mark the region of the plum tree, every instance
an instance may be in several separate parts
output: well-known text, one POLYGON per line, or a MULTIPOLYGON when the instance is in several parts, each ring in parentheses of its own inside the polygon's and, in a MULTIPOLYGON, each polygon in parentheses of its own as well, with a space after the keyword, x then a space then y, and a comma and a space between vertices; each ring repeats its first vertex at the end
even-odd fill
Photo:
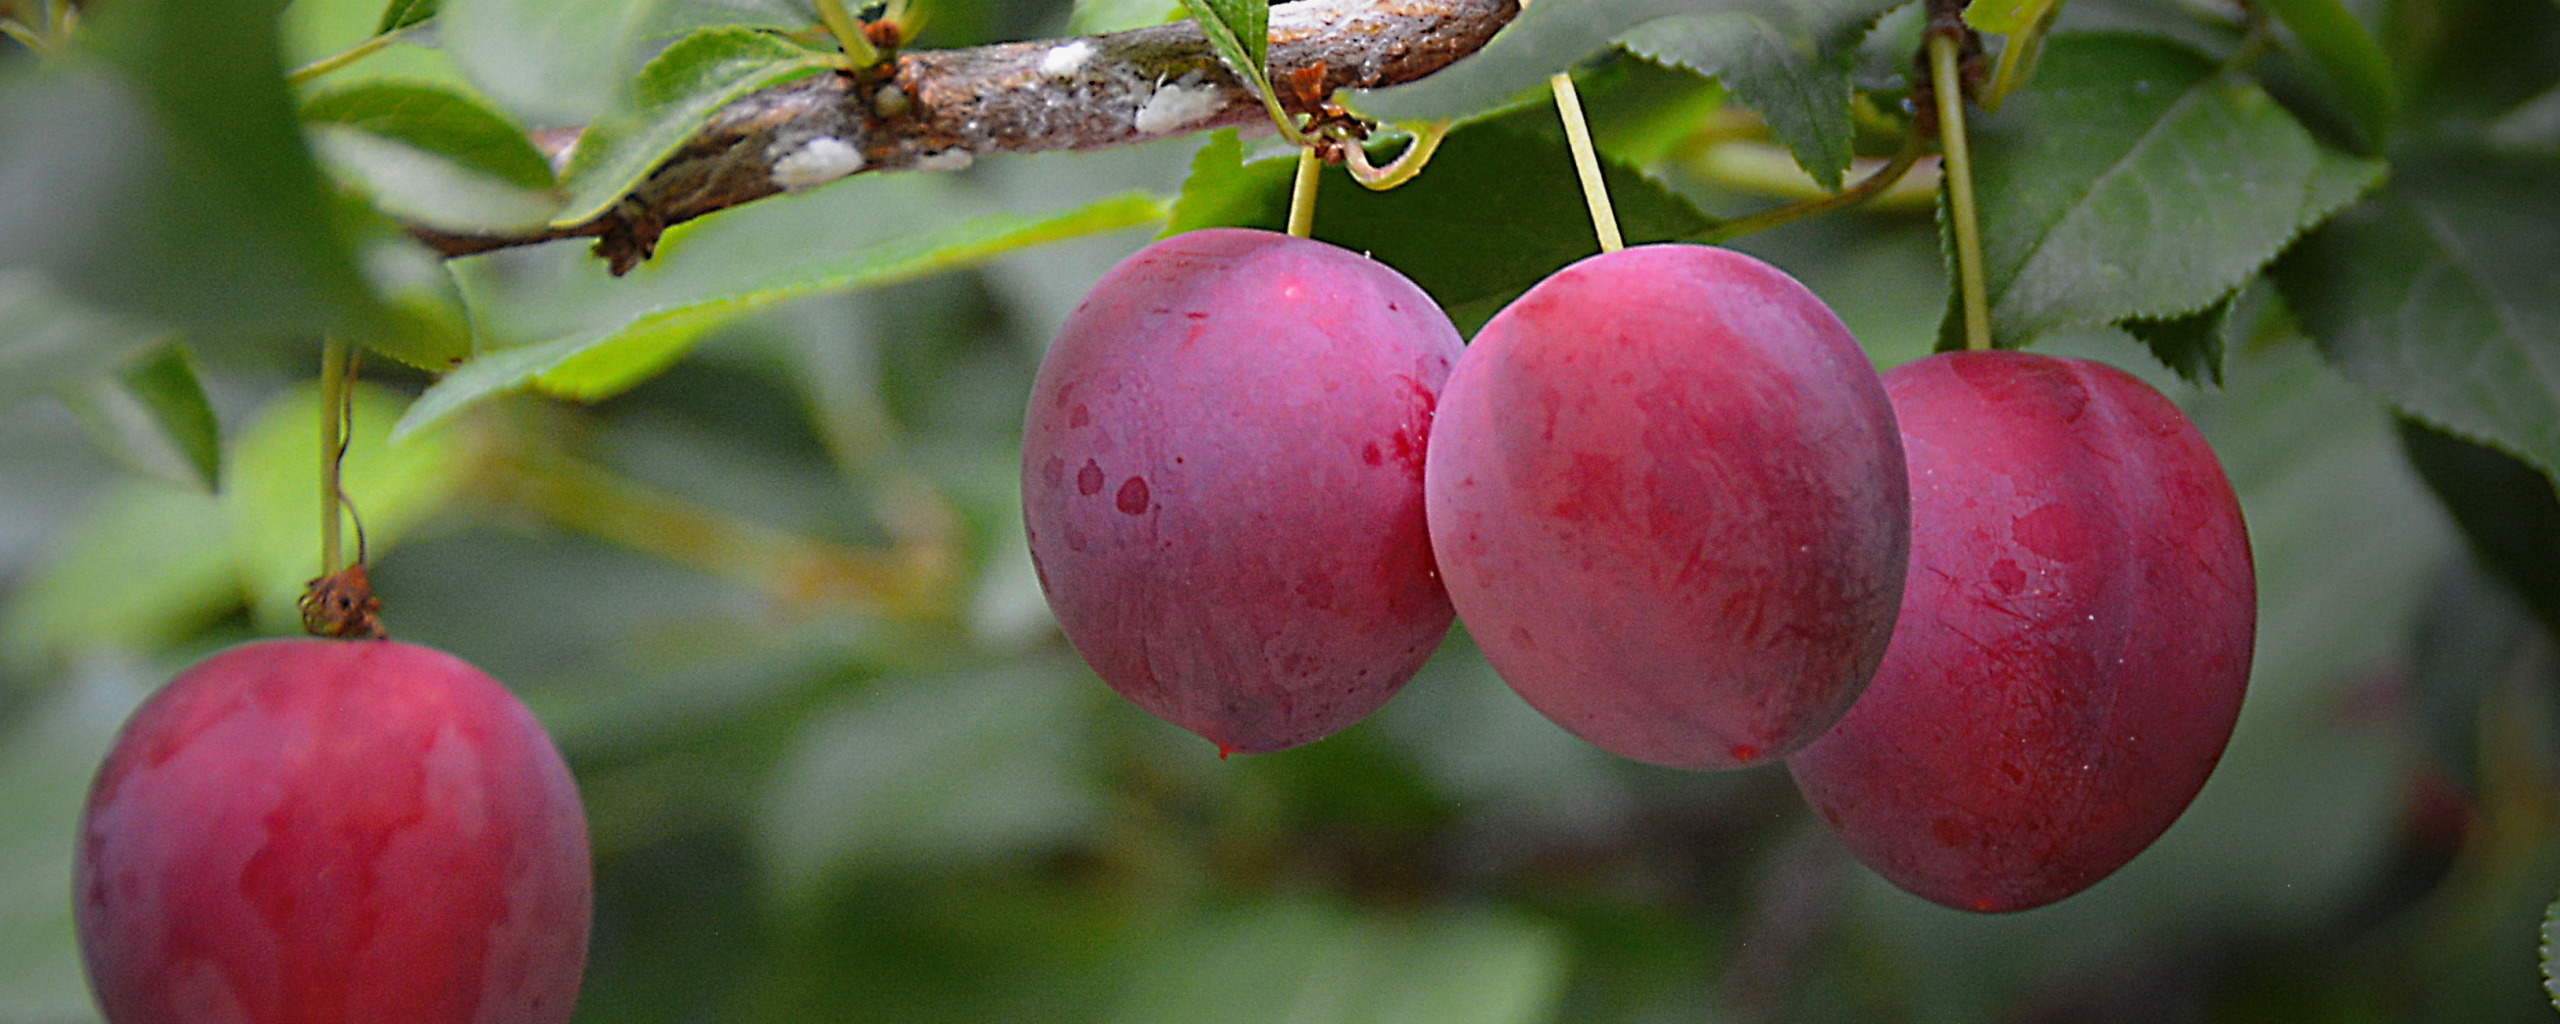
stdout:
POLYGON ((1940 354, 1898 369, 1886 380, 1902 429, 1913 493, 1912 571, 1890 651, 1868 692, 1833 730, 1789 760, 1801 792, 1865 863, 1905 889, 1951 907, 1988 913, 2032 908, 2081 891, 2128 862, 2176 820, 2208 778, 2233 730, 2249 674, 2256 612, 2252 561, 2237 499, 2210 447, 2174 403, 2134 377, 2100 363, 2011 352, 1940 354))
POLYGON ((1453 615, 1433 564, 1424 517, 1421 477, 1433 410, 1463 343, 1434 300, 1389 267, 1336 247, 1267 232, 1218 228, 1158 241, 1113 269, 1066 322, 1038 375, 1025 424, 1022 476, 1026 530, 1041 582, 1066 636, 1108 684, 1147 710, 1234 751, 1265 752, 1302 744, 1343 729, 1382 704, 1435 650, 1453 615))
POLYGON ((592 896, 582 804, 562 758, 524 706, 492 679, 448 654, 390 641, 273 640, 236 647, 194 666, 145 704, 126 726, 95 780, 81 827, 75 893, 79 939, 92 984, 111 1024, 470 1024, 555 1024, 570 1019, 582 972, 592 896))
POLYGON ((1647 246, 1594 257, 1549 277, 1488 322, 1453 375, 1441 406, 1425 477, 1433 544, 1458 613, 1501 676, 1535 708, 1577 735, 1630 758, 1685 768, 1731 768, 1775 758, 1813 739, 1849 706, 1881 660, 1903 582, 1908 531, 1906 481, 1891 409, 1867 358, 1829 308, 1786 274, 1742 253, 1700 246, 1647 246))

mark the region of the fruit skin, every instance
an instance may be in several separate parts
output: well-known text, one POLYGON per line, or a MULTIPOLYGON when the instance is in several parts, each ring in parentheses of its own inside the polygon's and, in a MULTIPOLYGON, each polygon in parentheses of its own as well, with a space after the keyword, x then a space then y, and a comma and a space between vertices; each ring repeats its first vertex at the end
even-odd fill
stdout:
POLYGON ((554 1024, 570 1019, 583 967, 591 905, 590 859, 582 810, 571 774, 539 725, 510 693, 471 666, 439 651, 388 641, 270 640, 232 648, 190 668, 134 713, 95 779, 81 827, 75 890, 76 924, 89 977, 110 1024, 554 1024))
POLYGON ((1820 734, 1850 705, 1882 657, 1905 574, 1908 504, 1903 463, 1891 410, 1865 354, 1827 306, 1784 273, 1744 254, 1698 245, 1636 247, 1578 262, 1531 289, 1481 331, 1444 392, 1425 481, 1434 547, 1458 614, 1500 675, 1529 703, 1574 734, 1626 757, 1681 768, 1735 768, 1775 758, 1820 734))
POLYGON ((1161 240, 1115 267, 1068 320, 1041 368, 1024 427, 1022 492, 1029 546, 1050 604, 1070 641, 1109 685, 1148 711, 1234 751, 1265 752, 1307 743, 1349 726, 1387 700, 1436 649, 1453 616, 1428 550, 1421 468, 1440 388, 1464 346, 1432 298, 1388 267, 1334 246, 1267 232, 1215 228, 1161 240))
POLYGON ((2165 396, 2107 365, 2009 351, 1938 355, 1897 369, 1886 380, 1903 428, 1915 503, 1911 581, 1887 660, 1864 697, 1834 730, 1789 760, 1800 791, 1863 861, 1904 889, 1953 908, 1997 913, 2041 906, 2091 886, 2144 850, 2192 801, 2220 757, 2242 706, 2256 623, 2254 573, 2240 506, 2216 458, 2192 423, 2165 396))

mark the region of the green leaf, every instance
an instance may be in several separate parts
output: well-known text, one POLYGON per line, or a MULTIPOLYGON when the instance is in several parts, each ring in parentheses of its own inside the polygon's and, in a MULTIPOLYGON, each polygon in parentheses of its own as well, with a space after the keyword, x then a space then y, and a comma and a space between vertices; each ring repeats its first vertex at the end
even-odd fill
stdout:
POLYGON ((473 351, 473 327, 447 261, 377 214, 365 213, 374 225, 361 242, 366 273, 385 302, 391 329, 355 337, 369 348, 414 367, 444 373, 463 362, 473 351))
POLYGON ((777 883, 799 892, 847 871, 888 866, 940 866, 1009 856, 1071 842, 1101 817, 1096 793, 1077 781, 1087 766, 1087 699, 1099 693, 1088 677, 1051 658, 1003 669, 951 678, 884 680, 837 707, 813 714, 775 773, 759 808, 757 832, 777 883))
POLYGON ((0 270, 0 411, 22 400, 58 390, 107 373, 131 356, 167 340, 172 334, 167 329, 91 310, 61 294, 44 279, 29 272, 0 270))
POLYGON ((76 56, 0 81, 0 266, 39 268, 63 291, 91 307, 168 323, 242 332, 341 331, 371 324, 378 313, 346 247, 333 231, 325 185, 303 142, 281 72, 276 0, 133 0, 101 7, 83 35, 103 61, 76 56))
MULTIPOLYGON (((320 404, 316 388, 303 388, 269 404, 237 438, 221 506, 237 594, 244 594, 258 628, 271 634, 300 632, 297 602, 319 567, 319 503, 314 487, 320 404)), ((399 395, 370 385, 356 388, 341 482, 363 528, 368 556, 378 559, 458 495, 473 462, 473 437, 454 429, 413 432, 396 442, 388 435, 404 401, 399 395)))
POLYGON ((2198 313, 2163 319, 2130 319, 2119 325, 2135 338, 2145 344, 2162 363, 2188 382, 2200 385, 2209 381, 2218 387, 2222 382, 2222 366, 2226 346, 2225 335, 2236 291, 2198 313))
POLYGON ((185 345, 171 345, 133 366, 66 391, 63 396, 96 442, 125 466, 158 480, 211 493, 219 486, 221 462, 220 430, 194 367, 194 359, 185 345))
MULTIPOLYGON (((1973 141, 1995 345, 2014 349, 2055 328, 2132 319, 2168 320, 2197 314, 2229 294, 2294 240, 2380 179, 2381 164, 2328 152, 2264 91, 2174 43, 2137 35, 2075 35, 2052 39, 2039 77, 1975 130, 1973 141)), ((1952 317, 1941 338, 1956 332, 1952 317)))
POLYGON ((2321 67, 2370 145, 2377 147, 2389 134, 2399 107, 2398 86, 2389 59, 2373 35, 2340 0, 2269 0, 2268 6, 2291 31, 2307 53, 2321 67))
POLYGON ((2554 634, 2560 637, 2560 499, 2551 480, 2527 464, 2492 448, 2472 443, 2412 420, 2401 420, 2401 438, 2412 465, 2449 510, 2483 565, 2508 585, 2554 634))
POLYGON ((1211 45, 1240 77, 1267 91, 1268 0, 1182 0, 1183 4, 1201 26, 1211 45))
POLYGON ((2547 475, 2560 475, 2560 336, 2560 231, 2560 161, 2452 152, 2412 164, 2386 192, 2308 238, 2276 268, 2276 279, 2306 330, 2346 375, 2380 394, 2402 413, 2518 456, 2547 475))
POLYGON ((2560 957, 2560 928, 2560 898, 2556 898, 2546 910, 2540 927, 2538 948, 2544 989, 2556 1009, 2560 1007, 2560 967, 2554 964, 2560 957))
POLYGON ((1153 26, 1178 19, 1187 11, 1183 0, 1077 0, 1069 20, 1068 32, 1073 35, 1093 35, 1153 26))
POLYGON ((643 39, 662 5, 661 0, 449 0, 438 18, 438 40, 476 86, 532 126, 565 126, 589 123, 614 108, 624 95, 634 69, 640 65, 643 39))
POLYGON ((1353 913, 1311 901, 1287 901, 1218 914, 1166 936, 1144 955, 1108 1024, 1222 1024, 1280 1020, 1306 1024, 1419 1024, 1464 1020, 1476 1024, 1526 1024, 1551 1019, 1565 978, 1566 946, 1554 929, 1502 912, 1474 910, 1405 918, 1353 913))
POLYGON ((2061 5, 2065 0, 1974 0, 1963 9, 1964 21, 1979 31, 2001 35, 2010 35, 2029 25, 2045 20, 2052 9, 2061 5))
POLYGON ((374 79, 316 94, 303 105, 302 118, 312 126, 315 146, 335 172, 371 198, 379 209, 416 223, 455 232, 493 232, 541 226, 562 203, 548 162, 519 127, 469 94, 438 83, 374 79))
POLYGON ((1659 20, 1628 33, 1624 41, 1629 50, 1648 59, 1718 76, 1741 102, 1760 112, 1774 134, 1789 147, 1800 166, 1826 190, 1838 191, 1854 153, 1850 108, 1856 37, 1818 40, 1805 25, 1782 26, 1756 13, 1736 12, 1659 20))
POLYGON ((587 221, 609 208, 729 103, 751 92, 829 68, 829 57, 767 32, 743 28, 715 28, 697 32, 669 47, 646 65, 635 87, 631 104, 597 121, 578 145, 565 181, 572 197, 553 223, 565 225, 587 221))
MULTIPOLYGON (((1142 193, 1128 193, 1041 219, 1011 214, 989 214, 938 230, 897 237, 829 260, 772 272, 749 280, 721 280, 701 289, 679 285, 637 309, 612 311, 613 319, 536 344, 481 355, 429 389, 400 425, 404 435, 495 394, 537 383, 550 392, 591 400, 617 393, 665 369, 714 329, 748 313, 804 297, 880 286, 974 265, 1015 250, 1081 236, 1151 224, 1167 215, 1164 201, 1142 193)), ((680 282, 700 255, 681 252, 683 235, 671 231, 654 272, 680 282)), ((756 243, 731 233, 742 245, 756 243)))
MULTIPOLYGON (((1480 323, 1516 295, 1571 262, 1598 252, 1570 155, 1549 111, 1532 109, 1498 120, 1467 125, 1451 132, 1424 175, 1390 193, 1370 192, 1339 171, 1327 171, 1322 183, 1314 237, 1376 258, 1410 277, 1443 305, 1464 329, 1480 323)), ((1197 156, 1169 231, 1223 225, 1279 228, 1285 220, 1291 160, 1283 158, 1240 165, 1241 147, 1221 138, 1197 156)), ((1604 169, 1624 233, 1632 245, 1697 235, 1712 223, 1688 202, 1624 164, 1608 163, 1604 169)))
POLYGON ((549 162, 518 125, 474 96, 440 83, 376 79, 319 92, 306 99, 299 114, 305 122, 340 125, 398 141, 445 158, 464 169, 524 189, 547 189, 556 184, 549 162))
MULTIPOLYGON (((176 641, 240 606, 239 578, 219 503, 214 496, 131 479, 96 496, 46 560, 21 579, 0 614, 0 662, 22 669, 72 659, 85 652, 112 649, 152 650, 176 641)), ((317 519, 315 496, 311 518, 317 519)))
POLYGON ((439 7, 439 0, 391 0, 386 6, 376 28, 376 34, 387 34, 419 24, 436 17, 439 7))

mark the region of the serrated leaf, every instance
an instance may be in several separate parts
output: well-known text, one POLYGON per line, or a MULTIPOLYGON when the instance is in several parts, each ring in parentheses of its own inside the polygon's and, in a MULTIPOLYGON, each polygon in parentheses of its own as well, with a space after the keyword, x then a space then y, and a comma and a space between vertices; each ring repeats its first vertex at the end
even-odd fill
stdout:
POLYGON ((360 243, 367 276, 383 299, 392 330, 355 336, 365 347, 431 373, 449 371, 473 352, 473 332, 469 313, 453 278, 449 262, 377 214, 368 214, 375 223, 360 243))
POLYGON ((1077 0, 1069 20, 1068 32, 1073 35, 1092 35, 1152 26, 1178 19, 1187 10, 1182 0, 1077 0))
POLYGON ((1282 1020, 1307 1024, 1387 1024, 1391 1022, 1468 1021, 1477 1024, 1525 1024, 1550 1019, 1567 969, 1566 946, 1554 928, 1505 913, 1479 910, 1399 918, 1349 912, 1312 901, 1285 901, 1220 913, 1165 936, 1142 955, 1118 1005, 1104 1019, 1111 1024, 1222 1024, 1282 1020))
POLYGON ((2369 144, 2376 147, 2389 135, 2399 107, 2398 85, 2390 61, 2378 41, 2340 0, 2268 0, 2268 5, 2327 76, 2369 144))
POLYGON ((169 329, 87 309, 63 294, 40 277, 30 272, 0 270, 0 411, 22 400, 51 392, 106 373, 126 359, 172 337, 169 329))
POLYGON ((2197 313, 2165 319, 2130 319, 2119 325, 2137 340, 2146 345, 2157 359, 2189 383, 2221 385, 2223 360, 2226 348, 2225 333, 2236 292, 2197 313))
POLYGON ((2309 237, 2276 267, 2276 279, 2306 330, 2334 364, 2407 415, 2518 456, 2545 474, 2560 478, 2560 308, 2560 231, 2560 161, 2454 152, 2414 164, 2384 193, 2309 237))
POLYGON ((192 355, 185 345, 171 345, 132 366, 65 391, 63 396, 95 442, 127 467, 164 482, 212 493, 220 484, 221 448, 219 427, 196 372, 192 355))
MULTIPOLYGON (((1473 123, 1450 132, 1425 174, 1390 193, 1369 192, 1338 171, 1328 171, 1322 180, 1314 238, 1366 253, 1407 275, 1440 302, 1464 328, 1478 324, 1511 298, 1565 265, 1598 252, 1569 152, 1561 137, 1543 129, 1554 122, 1552 111, 1532 109, 1499 120, 1473 123)), ((1217 140, 1195 160, 1193 178, 1186 183, 1173 229, 1228 225, 1278 229, 1285 221, 1291 160, 1284 158, 1239 165, 1240 147, 1217 140)), ((1696 207, 1630 167, 1609 161, 1603 169, 1629 244, 1679 239, 1698 234, 1712 224, 1696 207)))
POLYGON ((2051 41, 2039 78, 1978 125, 1973 138, 1985 265, 1996 346, 2013 349, 2052 329, 2085 324, 2188 316, 2220 300, 2286 248, 2302 230, 2326 218, 2380 178, 2382 165, 2328 152, 2265 92, 2192 51, 2153 37, 2075 34, 2051 41))
POLYGON ((449 0, 438 18, 439 41, 476 87, 532 126, 566 126, 590 122, 617 106, 640 59, 642 43, 662 0, 449 0))
POLYGON ((564 182, 571 194, 568 204, 554 218, 554 224, 569 225, 592 219, 617 201, 728 104, 749 93, 825 70, 830 58, 767 32, 735 27, 702 30, 670 46, 647 64, 633 88, 632 104, 592 124, 577 147, 564 182))
POLYGON ((1127 193, 1070 211, 1039 218, 993 213, 937 230, 892 239, 831 260, 772 273, 754 280, 722 283, 710 292, 676 296, 624 315, 610 323, 536 344, 481 355, 427 390, 400 425, 402 435, 418 430, 492 395, 537 383, 551 393, 591 400, 617 393, 665 369, 714 329, 748 313, 807 296, 876 287, 969 266, 1015 250, 1081 236, 1151 224, 1167 215, 1165 202, 1145 193, 1127 193))
POLYGON ((562 203, 547 161, 518 126, 467 94, 439 84, 376 79, 321 93, 305 103, 301 116, 311 125, 314 148, 338 177, 373 200, 378 209, 419 224, 454 232, 497 232, 542 226, 562 203))
POLYGON ((134 0, 101 7, 82 35, 92 46, 79 55, 0 80, 0 266, 40 268, 55 286, 87 306, 168 324, 260 333, 349 329, 371 323, 378 313, 345 245, 334 233, 324 183, 304 145, 280 70, 275 0, 134 0))
MULTIPOLYGON (((1630 51, 1660 63, 1674 64, 1719 77, 1742 103, 1760 112, 1774 134, 1786 144, 1800 166, 1826 190, 1837 191, 1854 154, 1850 108, 1855 35, 1833 40, 1817 39, 1805 25, 1783 26, 1757 13, 1736 12, 1663 19, 1629 32, 1622 41, 1630 51)), ((1874 4, 1879 13, 1887 4, 1874 4)))
POLYGON ((375 30, 378 35, 398 31, 422 23, 437 16, 440 4, 439 0, 391 0, 386 6, 375 30))
POLYGON ((659 0, 659 9, 643 33, 649 39, 676 38, 700 29, 727 26, 747 26, 788 32, 822 28, 823 24, 810 0, 659 0))
POLYGON ((2539 931, 2538 951, 2545 993, 2556 1008, 2560 1008, 2560 898, 2556 898, 2546 909, 2539 931))

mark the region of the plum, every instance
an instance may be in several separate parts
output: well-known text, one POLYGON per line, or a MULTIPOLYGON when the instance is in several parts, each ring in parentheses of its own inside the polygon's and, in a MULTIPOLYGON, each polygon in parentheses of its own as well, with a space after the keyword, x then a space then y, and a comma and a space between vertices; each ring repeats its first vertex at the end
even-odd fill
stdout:
POLYGON ((1039 579, 1067 638, 1108 684, 1144 709, 1233 751, 1266 752, 1303 744, 1344 729, 1386 701, 1436 649, 1453 616, 1431 558, 1422 500, 1423 457, 1441 387, 1464 348, 1454 328, 1430 296, 1388 267, 1334 246, 1267 232, 1216 228, 1163 239, 1116 266, 1068 319, 1042 367, 1027 411, 1021 476, 1026 532, 1039 579))
POLYGON ((126 725, 96 778, 81 825, 74 897, 77 929, 90 980, 110 1024, 556 1024, 570 1019, 582 972, 591 907, 590 859, 580 797, 561 757, 522 703, 469 664, 431 649, 388 641, 272 640, 232 648, 191 668, 143 705, 126 725))
POLYGON ((1444 392, 1425 477, 1433 547, 1458 614, 1498 672, 1529 704, 1574 734, 1623 756, 1676 768, 1730 768, 1768 761, 1812 740, 1851 704, 1883 656, 1906 569, 1908 498, 1892 411, 1866 355, 1827 306, 1783 272, 1744 254, 1698 245, 1636 247, 1582 261, 1541 282, 1486 324, 1444 392))
POLYGON ((2009 351, 1942 354, 1899 368, 1886 379, 1904 434, 1913 498, 1912 570, 1890 651, 1868 692, 1832 731, 1789 759, 1799 790, 1859 858, 1903 889, 1956 909, 1998 913, 2041 906, 2087 888, 2133 859, 2182 813, 2209 777, 2232 731, 2245 693, 2254 635, 2256 589, 2241 508, 2212 450, 2174 403, 2132 376, 2102 364, 2009 351))

